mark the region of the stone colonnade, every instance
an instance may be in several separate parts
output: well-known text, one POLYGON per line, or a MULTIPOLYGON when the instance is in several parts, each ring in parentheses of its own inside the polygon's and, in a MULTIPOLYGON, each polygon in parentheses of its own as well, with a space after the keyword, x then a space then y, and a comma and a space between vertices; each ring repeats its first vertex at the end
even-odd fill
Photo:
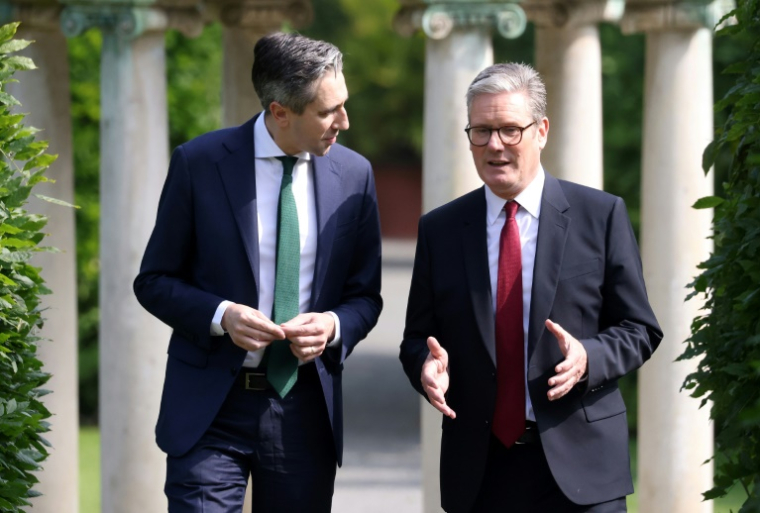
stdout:
MULTIPOLYGON (((57 181, 40 192, 74 204, 74 182, 66 37, 75 37, 91 27, 102 31, 101 82, 100 364, 101 500, 103 512, 166 511, 166 503, 161 484, 165 476, 164 456, 155 445, 153 430, 158 412, 169 329, 142 309, 134 297, 131 286, 149 236, 169 160, 164 31, 175 28, 190 37, 200 34, 204 24, 216 17, 224 23, 223 116, 225 126, 242 123, 261 108, 250 82, 253 43, 264 34, 278 30, 286 20, 298 28, 311 22, 312 10, 308 0, 289 2, 254 0, 207 5, 203 14, 195 2, 173 0, 164 4, 118 5, 104 2, 26 3, 11 6, 6 21, 22 20, 21 38, 36 40, 25 53, 34 59, 40 70, 22 75, 22 82, 11 91, 31 113, 27 123, 45 130, 41 136, 50 141, 50 151, 60 155, 48 174, 57 181)), ((44 399, 53 416, 49 439, 54 447, 39 476, 42 495, 33 502, 35 512, 79 513, 78 480, 78 409, 75 211, 42 202, 30 207, 49 216, 47 243, 63 250, 62 254, 42 255, 36 261, 54 294, 48 298, 46 321, 42 335, 53 341, 40 344, 40 357, 53 377, 48 386, 55 392, 44 399)))
MULTIPOLYGON (((425 3, 404 0, 396 22, 402 34, 421 28, 426 33, 424 185, 423 208, 427 211, 480 185, 462 130, 467 122, 463 91, 478 72, 493 61, 491 31, 508 38, 522 35, 528 17, 536 23, 537 66, 547 82, 552 137, 541 161, 555 176, 602 188, 601 52, 597 24, 603 21, 619 22, 625 31, 646 31, 647 42, 641 246, 650 297, 667 337, 656 355, 641 372, 639 493, 642 512, 711 511, 711 503, 700 504, 699 492, 709 487, 712 468, 700 464, 712 454, 712 435, 706 412, 678 389, 692 363, 673 364, 699 304, 683 304, 684 286, 709 251, 709 213, 692 211, 688 206, 711 191, 711 180, 700 175, 699 155, 712 134, 711 40, 714 6, 594 0, 567 3, 532 0, 523 4, 458 1, 425 3)), ((102 505, 105 512, 166 510, 162 487, 164 462, 152 439, 169 330, 137 306, 130 287, 150 232, 168 160, 168 125, 166 103, 164 32, 170 28, 196 35, 210 18, 223 22, 223 119, 226 126, 241 123, 260 108, 249 79, 253 42, 288 20, 296 27, 309 23, 312 9, 308 1, 249 0, 208 4, 203 12, 185 0, 133 5, 68 0, 65 6, 48 2, 19 3, 10 17, 24 21, 24 37, 38 41, 28 49, 42 70, 39 75, 27 74, 13 92, 32 113, 28 123, 42 128, 59 160, 50 170, 57 183, 43 193, 73 202, 73 173, 67 66, 64 35, 74 36, 93 26, 103 32, 101 97, 101 361, 102 505)), ((50 214, 50 243, 64 250, 64 254, 43 256, 38 260, 53 291, 44 334, 56 342, 42 344, 41 356, 54 376, 46 402, 55 415, 50 438, 55 448, 39 480, 45 496, 35 501, 35 510, 77 513, 77 409, 75 252, 73 212, 42 204, 39 209, 50 214)), ((439 511, 438 477, 439 415, 422 402, 425 512, 439 511)))
MULTIPOLYGON (((602 134, 601 51, 598 28, 599 22, 618 22, 626 33, 643 32, 647 34, 641 235, 642 257, 650 298, 666 336, 657 353, 639 374, 639 508, 649 513, 712 511, 712 502, 702 502, 701 493, 712 486, 712 466, 701 464, 712 455, 712 430, 707 410, 679 390, 685 376, 695 368, 694 362, 673 363, 688 336, 690 323, 701 305, 696 301, 684 304, 685 286, 697 272, 696 265, 710 254, 710 213, 689 208, 699 198, 712 193, 712 177, 701 174, 701 152, 712 137, 712 91, 711 30, 724 10, 719 1, 709 5, 615 0, 592 0, 566 3, 531 0, 519 5, 536 25, 536 65, 547 85, 551 140, 542 154, 543 167, 558 177, 601 189, 603 185, 602 134)), ((494 59, 488 33, 495 26, 504 37, 517 37, 523 32, 515 4, 492 4, 488 13, 478 3, 455 0, 442 4, 408 0, 397 16, 397 30, 405 35, 420 27, 427 36, 423 181, 423 207, 426 212, 474 188, 474 171, 465 137, 460 132, 467 122, 463 95, 470 80, 494 59), (512 20, 513 32, 504 31, 504 19, 512 20), (466 48, 466 59, 455 51, 466 48)), ((440 512, 438 478, 440 415, 422 400, 423 506, 425 513, 440 512)))

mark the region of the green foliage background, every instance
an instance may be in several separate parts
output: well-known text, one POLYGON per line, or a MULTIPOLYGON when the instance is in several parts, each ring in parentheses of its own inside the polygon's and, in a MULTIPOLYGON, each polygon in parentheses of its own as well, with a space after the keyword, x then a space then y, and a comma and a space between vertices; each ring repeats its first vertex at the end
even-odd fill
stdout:
POLYGON ((46 420, 51 415, 39 399, 48 392, 41 388, 49 378, 37 356, 38 329, 43 321, 39 307, 40 295, 48 293, 37 268, 29 264, 33 254, 44 249, 39 246, 44 236, 41 231, 47 221, 45 217, 27 212, 24 207, 35 185, 47 181, 43 173, 54 160, 54 156, 45 153, 48 143, 35 140, 36 129, 23 125, 25 115, 14 113, 19 102, 7 92, 7 84, 18 81, 13 78, 15 71, 35 69, 30 58, 10 55, 28 46, 28 41, 13 39, 19 23, 12 23, 0 27, 0 274, 0 511, 15 512, 30 504, 28 499, 39 495, 33 488, 38 481, 34 474, 48 454, 48 443, 42 436, 49 428, 46 420))
MULTIPOLYGON (((341 135, 341 142, 364 154, 375 164, 421 164, 425 39, 421 34, 405 39, 392 30, 393 15, 399 8, 398 0, 311 0, 315 13, 315 23, 302 31, 305 35, 331 41, 345 53, 345 73, 350 95, 347 107, 352 128, 341 135)), ((94 422, 97 418, 97 359, 98 195, 99 52, 100 38, 98 31, 91 31, 69 41, 76 172, 76 203, 82 207, 77 213, 80 331, 80 402, 83 419, 94 422)), ((602 52, 605 189, 625 198, 634 226, 638 230, 643 96, 645 35, 624 36, 617 26, 602 24, 600 30, 602 52)), ((221 48, 221 27, 212 23, 197 39, 188 39, 175 32, 169 32, 166 37, 170 140, 172 147, 195 136, 220 126, 221 48)), ((525 34, 514 41, 494 37, 495 59, 534 63, 534 30, 531 24, 525 34)), ((746 44, 726 37, 715 41, 714 68, 719 71, 744 52, 746 44)), ((630 411, 629 420, 634 431, 636 426, 635 375, 625 378, 621 384, 630 411)), ((730 86, 732 79, 715 74, 716 97, 721 97, 730 86)), ((717 165, 717 176, 725 176, 724 165, 717 165)))
POLYGON ((716 105, 716 110, 728 112, 725 123, 716 130, 715 139, 705 150, 703 166, 706 172, 723 153, 730 156, 722 197, 710 197, 699 200, 695 208, 714 208, 714 250, 710 258, 699 266, 703 271, 690 286, 694 289, 691 296, 706 296, 705 313, 693 320, 691 337, 682 359, 700 358, 697 370, 686 378, 685 386, 696 397, 711 401, 711 418, 715 421, 716 444, 715 487, 704 495, 707 499, 723 496, 737 483, 746 491, 746 499, 740 513, 760 513, 760 316, 760 159, 760 0, 742 0, 734 12, 738 23, 721 30, 721 35, 746 42, 748 51, 725 71, 736 83, 716 105))

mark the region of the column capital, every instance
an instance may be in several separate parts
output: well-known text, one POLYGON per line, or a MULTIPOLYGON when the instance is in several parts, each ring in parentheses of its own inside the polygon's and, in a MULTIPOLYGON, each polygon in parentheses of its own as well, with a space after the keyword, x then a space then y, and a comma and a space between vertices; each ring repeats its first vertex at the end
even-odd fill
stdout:
POLYGON ((59 31, 59 19, 63 6, 55 1, 40 1, 12 2, 8 0, 0 0, 0 24, 5 24, 15 21, 22 21, 22 28, 32 28, 36 30, 55 31, 59 31))
POLYGON ((622 18, 626 5, 626 0, 583 0, 577 1, 555 0, 529 0, 522 4, 530 20, 540 27, 563 28, 575 27, 603 22, 617 23, 622 18))
POLYGON ((62 0, 64 7, 60 15, 60 27, 66 37, 76 37, 91 28, 113 31, 121 38, 133 39, 150 32, 175 29, 190 37, 197 37, 203 31, 204 20, 198 5, 187 2, 175 1, 165 5, 149 0, 139 0, 126 2, 87 0, 62 0))
POLYGON ((516 2, 493 2, 485 0, 401 0, 402 6, 394 18, 394 29, 403 36, 410 36, 420 28, 429 38, 438 40, 446 38, 455 28, 495 28, 501 36, 510 39, 516 38, 523 34, 527 24, 526 14, 516 2))
POLYGON ((237 28, 248 29, 258 34, 265 34, 279 29, 285 21, 289 22, 297 29, 306 27, 313 21, 314 15, 310 0, 293 0, 285 3, 280 0, 220 0, 218 4, 218 13, 220 21, 226 26, 237 28))
POLYGON ((732 10, 735 5, 734 0, 680 0, 672 1, 639 0, 627 2, 626 11, 620 23, 622 32, 626 34, 663 30, 694 29, 705 28, 714 29, 723 16, 732 10))

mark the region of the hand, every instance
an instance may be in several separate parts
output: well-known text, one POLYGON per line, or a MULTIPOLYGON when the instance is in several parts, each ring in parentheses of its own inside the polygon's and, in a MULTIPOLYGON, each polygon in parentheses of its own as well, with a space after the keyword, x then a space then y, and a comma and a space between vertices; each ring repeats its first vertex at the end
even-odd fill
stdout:
POLYGON ((582 378, 587 372, 587 353, 584 346, 580 342, 567 332, 558 324, 548 320, 544 324, 557 339, 561 351, 565 358, 561 363, 556 366, 555 370, 557 374, 548 380, 551 388, 548 393, 549 400, 556 400, 566 395, 582 378))
POLYGON ((421 381, 424 390, 427 395, 430 402, 434 407, 452 419, 456 418, 456 414, 446 403, 445 395, 449 386, 448 359, 448 355, 438 342, 434 337, 428 337, 427 344, 430 352, 422 366, 421 381))
POLYGON ((284 339, 285 335, 282 329, 257 310, 241 304, 231 304, 226 309, 221 322, 222 328, 228 333, 235 344, 248 351, 255 351, 269 345, 272 341, 284 339))
POLYGON ((290 349, 299 360, 306 362, 314 360, 323 353, 327 345, 335 336, 335 323, 332 315, 325 313, 306 313, 300 314, 289 321, 280 325, 287 339, 291 341, 290 349))

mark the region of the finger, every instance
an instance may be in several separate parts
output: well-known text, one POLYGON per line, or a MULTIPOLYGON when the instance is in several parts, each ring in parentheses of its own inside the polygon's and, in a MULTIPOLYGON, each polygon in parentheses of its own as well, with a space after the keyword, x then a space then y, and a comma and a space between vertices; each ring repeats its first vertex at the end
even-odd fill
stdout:
POLYGON ((248 337, 231 337, 234 343, 247 351, 256 351, 260 349, 264 348, 270 345, 271 341, 263 341, 248 337))
POLYGON ((435 337, 428 337, 427 342, 428 347, 432 356, 437 359, 447 359, 447 352, 442 347, 435 337))
POLYGON ((569 382, 573 380, 571 380, 560 384, 559 384, 548 391, 547 395, 549 400, 552 401, 559 399, 563 397, 571 390, 573 385, 569 382))
POLYGON ((284 323, 281 328, 287 338, 292 340, 297 337, 304 337, 308 336, 321 335, 324 331, 323 327, 318 324, 313 324, 293 325, 289 326, 284 323))
POLYGON ((439 411, 445 415, 453 419, 457 417, 455 413, 445 402, 433 401, 431 399, 431 404, 439 411))

